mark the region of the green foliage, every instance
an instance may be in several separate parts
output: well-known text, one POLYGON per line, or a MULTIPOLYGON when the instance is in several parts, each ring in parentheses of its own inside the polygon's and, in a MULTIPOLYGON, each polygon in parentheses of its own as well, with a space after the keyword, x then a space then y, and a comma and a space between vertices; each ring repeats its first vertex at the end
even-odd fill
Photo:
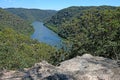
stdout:
POLYGON ((22 18, 23 19, 31 22, 36 21, 43 21, 50 17, 54 15, 57 11, 51 10, 45 10, 35 9, 31 9, 17 8, 6 8, 8 9, 4 9, 22 18))
POLYGON ((59 63, 67 59, 69 59, 69 55, 70 54, 66 53, 66 50, 65 52, 63 48, 61 49, 60 49, 51 55, 50 54, 50 58, 48 62, 54 65, 59 65, 59 63))
POLYGON ((23 68, 32 66, 34 63, 39 62, 42 60, 46 60, 49 61, 50 57, 54 52, 55 54, 55 49, 45 44, 37 42, 38 41, 32 40, 28 37, 24 35, 16 33, 13 29, 9 28, 6 28, 1 31, 0 32, 0 69, 4 69, 2 68, 9 69, 21 69, 23 68))
POLYGON ((10 13, 2 9, 0 9, 0 30, 7 27, 12 28, 18 32, 19 33, 20 33, 24 34, 29 35, 32 33, 33 33, 34 30, 33 30, 32 26, 29 25, 31 24, 17 16, 10 13))
POLYGON ((48 28, 56 33, 58 32, 58 28, 56 26, 48 24, 45 24, 46 28, 47 26, 48 28), (53 26, 54 26, 54 27, 53 28, 53 26))
POLYGON ((26 67, 30 67, 31 66, 35 64, 33 63, 40 62, 42 60, 46 60, 52 62, 51 58, 50 60, 51 55, 55 53, 56 52, 56 48, 55 50, 54 48, 42 43, 39 43, 39 42, 35 40, 31 40, 30 37, 30 35, 33 31, 32 25, 31 27, 28 22, 15 15, 12 14, 2 9, 0 9, 0 69, 22 69, 26 67))
MULTIPOLYGON (((85 53, 90 53, 94 55, 102 56, 114 59, 120 59, 120 7, 102 6, 99 7, 72 7, 64 9, 60 11, 52 17, 46 23, 46 25, 55 31, 62 37, 66 39, 69 46, 66 51, 65 53, 64 49, 58 50, 54 49, 54 48, 42 43, 40 43, 35 40, 30 40, 29 36, 25 36, 25 34, 29 35, 33 30, 31 26, 29 26, 29 23, 20 18, 22 16, 20 15, 16 16, 1 9, 0 10, 0 69, 21 69, 23 68, 32 66, 34 63, 39 62, 42 60, 46 60, 51 63, 55 65, 57 65, 62 61, 71 58, 75 56, 84 54, 85 53)), ((25 17, 27 15, 23 15, 23 18, 27 19, 38 20, 34 18, 29 16, 25 17)), ((28 12, 24 11, 26 12, 22 14, 26 14, 28 12)))
POLYGON ((109 10, 114 9, 117 7, 107 6, 103 6, 97 7, 93 6, 87 7, 81 6, 79 7, 75 6, 71 6, 73 7, 66 8, 61 10, 56 13, 58 14, 56 14, 47 20, 46 19, 45 25, 47 25, 49 27, 50 26, 54 26, 49 28, 53 30, 56 32, 59 31, 59 27, 64 23, 71 24, 73 23, 67 23, 68 21, 72 21, 72 18, 79 16, 82 16, 83 11, 85 10, 94 9, 103 10, 108 9, 109 10), (56 30, 55 27, 58 27, 56 30))
POLYGON ((72 47, 71 46, 70 51, 69 58, 71 58, 77 55, 81 55, 85 53, 90 53, 94 55, 107 57, 109 58, 116 59, 120 59, 120 7, 102 6, 98 7, 72 7, 65 9, 64 9, 60 11, 54 16, 49 20, 47 24, 49 25, 53 25, 57 27, 58 31, 57 32, 60 36, 67 39, 71 41, 71 43, 70 43, 72 47), (70 15, 66 15, 67 12, 70 15))

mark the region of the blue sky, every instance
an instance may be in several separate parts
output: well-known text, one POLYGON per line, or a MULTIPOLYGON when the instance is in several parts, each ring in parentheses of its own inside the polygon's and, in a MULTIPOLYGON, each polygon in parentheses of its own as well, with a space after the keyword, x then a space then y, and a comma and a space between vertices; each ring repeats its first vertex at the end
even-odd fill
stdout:
POLYGON ((116 6, 120 6, 120 0, 0 0, 0 7, 5 8, 9 8, 10 7, 21 8, 19 7, 24 8, 30 8, 45 9, 49 9, 58 10, 71 6, 94 6, 107 5, 116 6))

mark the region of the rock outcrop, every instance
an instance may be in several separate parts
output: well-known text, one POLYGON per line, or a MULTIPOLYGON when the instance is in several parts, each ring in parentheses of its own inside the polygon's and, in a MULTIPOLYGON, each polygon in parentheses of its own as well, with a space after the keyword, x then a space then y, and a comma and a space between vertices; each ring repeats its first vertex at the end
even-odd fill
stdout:
POLYGON ((0 71, 0 80, 120 80, 120 66, 116 63, 118 62, 110 59, 109 59, 101 57, 93 56, 89 54, 85 54, 82 56, 78 56, 72 59, 68 60, 65 61, 60 63, 60 66, 54 66, 50 64, 45 61, 39 62, 41 63, 36 63, 32 68, 26 69, 23 71, 0 71))

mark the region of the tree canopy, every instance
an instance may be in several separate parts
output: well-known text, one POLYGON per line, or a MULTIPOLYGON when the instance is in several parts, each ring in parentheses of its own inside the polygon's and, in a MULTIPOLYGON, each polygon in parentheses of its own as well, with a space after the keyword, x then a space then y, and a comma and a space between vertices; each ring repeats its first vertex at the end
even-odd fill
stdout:
POLYGON ((60 36, 70 41, 71 46, 72 46, 71 48, 69 57, 71 58, 75 56, 85 54, 83 53, 88 53, 99 56, 102 56, 114 59, 120 59, 120 7, 105 6, 101 6, 99 7, 72 7, 64 9, 60 11, 54 16, 46 22, 46 25, 57 32, 60 36))

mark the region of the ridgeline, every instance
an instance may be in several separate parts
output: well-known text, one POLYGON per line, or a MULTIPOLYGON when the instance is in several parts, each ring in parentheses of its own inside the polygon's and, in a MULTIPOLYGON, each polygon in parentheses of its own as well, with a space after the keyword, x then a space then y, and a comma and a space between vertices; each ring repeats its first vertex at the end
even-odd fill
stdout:
POLYGON ((7 10, 9 12, 18 16, 25 20, 32 22, 35 21, 42 21, 42 22, 49 18, 58 12, 54 10, 44 10, 36 9, 32 9, 18 8, 6 8, 8 9, 4 9, 7 10))

